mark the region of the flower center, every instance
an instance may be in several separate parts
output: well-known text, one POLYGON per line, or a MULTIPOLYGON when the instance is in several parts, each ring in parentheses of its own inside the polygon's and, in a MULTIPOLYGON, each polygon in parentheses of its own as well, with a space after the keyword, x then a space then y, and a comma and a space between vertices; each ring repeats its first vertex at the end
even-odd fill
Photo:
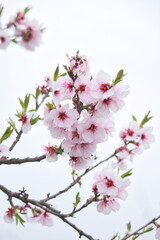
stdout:
POLYGON ((127 134, 132 137, 134 133, 134 131, 128 128, 127 130, 127 134))
POLYGON ((62 120, 64 120, 69 117, 67 115, 65 112, 60 112, 58 118, 62 120))
POLYGON ((21 121, 23 125, 24 124, 27 123, 28 118, 27 118, 26 114, 24 117, 22 114, 21 119, 20 117, 18 121, 21 121))
POLYGON ((90 130, 94 133, 97 127, 97 126, 94 125, 94 124, 90 124, 92 125, 87 129, 90 130))
POLYGON ((108 98, 103 100, 103 104, 108 105, 111 103, 112 99, 110 97, 108 98))
POLYGON ((82 84, 79 86, 79 89, 80 93, 84 92, 86 87, 86 85, 82 84))
POLYGON ((23 33, 22 38, 23 36, 23 41, 27 42, 31 40, 33 37, 33 32, 31 27, 28 27, 26 31, 24 32, 23 33))
POLYGON ((111 187, 115 185, 114 184, 112 180, 110 178, 109 180, 107 176, 105 179, 107 180, 106 183, 107 187, 111 187))
POLYGON ((4 43, 6 39, 4 38, 6 37, 2 36, 0 37, 1 43, 4 43))
POLYGON ((100 90, 104 93, 108 91, 109 89, 109 83, 104 84, 106 83, 104 83, 100 85, 100 90))

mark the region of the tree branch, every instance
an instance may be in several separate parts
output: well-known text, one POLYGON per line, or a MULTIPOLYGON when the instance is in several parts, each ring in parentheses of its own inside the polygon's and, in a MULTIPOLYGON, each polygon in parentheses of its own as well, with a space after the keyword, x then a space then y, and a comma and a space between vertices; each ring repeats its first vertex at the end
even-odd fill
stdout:
POLYGON ((31 204, 40 208, 47 212, 52 214, 53 215, 57 216, 59 218, 64 222, 70 226, 74 229, 79 233, 79 237, 80 239, 82 235, 83 236, 90 240, 97 240, 92 237, 92 236, 87 234, 83 231, 80 229, 75 225, 66 219, 65 220, 65 216, 51 206, 51 205, 44 202, 31 199, 27 198, 23 196, 22 197, 20 193, 13 192, 9 190, 5 187, 2 185, 0 185, 0 190, 5 193, 8 197, 9 198, 16 198, 20 200, 26 204, 30 203, 31 204))
POLYGON ((26 163, 35 162, 39 162, 45 159, 46 157, 46 155, 40 155, 42 156, 31 158, 29 158, 29 157, 21 159, 17 158, 7 159, 6 157, 2 157, 0 160, 0 165, 5 164, 7 165, 12 164, 19 164, 26 163))

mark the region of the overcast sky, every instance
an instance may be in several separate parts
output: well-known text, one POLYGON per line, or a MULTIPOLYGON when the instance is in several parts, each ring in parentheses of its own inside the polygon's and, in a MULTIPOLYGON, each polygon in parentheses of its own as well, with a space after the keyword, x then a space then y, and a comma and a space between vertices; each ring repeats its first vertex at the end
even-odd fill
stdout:
MULTIPOLYGON (((99 159, 103 159, 111 153, 120 143, 118 136, 119 131, 130 122, 132 113, 140 120, 149 109, 154 117, 148 125, 154 126, 155 143, 141 155, 137 157, 129 167, 133 169, 134 174, 131 178, 131 184, 128 190, 129 195, 125 202, 119 200, 121 207, 119 212, 106 216, 98 213, 94 204, 77 215, 74 221, 78 226, 94 237, 103 240, 109 240, 118 230, 121 234, 126 231, 126 222, 132 221, 133 231, 160 214, 160 154, 159 150, 160 136, 160 115, 159 111, 160 95, 160 76, 159 72, 160 58, 160 0, 67 0, 50 1, 26 0, 1 0, 5 8, 2 23, 4 23, 19 10, 23 9, 27 6, 33 7, 28 17, 37 19, 46 29, 43 38, 43 44, 33 52, 29 52, 19 46, 13 44, 4 51, 0 50, 0 79, 1 83, 0 104, 1 113, 0 136, 7 126, 8 117, 13 117, 17 109, 19 109, 18 97, 24 98, 25 94, 30 92, 34 93, 36 85, 42 83, 46 74, 52 75, 57 65, 60 64, 63 73, 62 65, 67 63, 66 53, 73 55, 79 49, 80 53, 89 57, 91 61, 91 73, 94 77, 101 68, 113 77, 122 67, 127 74, 124 80, 129 86, 130 93, 126 100, 126 105, 121 112, 115 114, 116 130, 112 139, 98 148, 99 159)), ((0 183, 12 190, 17 191, 25 186, 31 198, 41 199, 49 192, 54 193, 71 182, 71 170, 66 159, 61 158, 58 162, 51 164, 45 162, 30 164, 25 164, 21 166, 0 166, 0 183)), ((59 220, 53 217, 55 225, 51 228, 43 227, 37 224, 26 224, 25 227, 5 224, 2 216, 9 206, 5 195, 0 192, 0 240, 24 240, 33 239, 62 240, 66 239, 78 240, 78 234, 72 229, 59 220)), ((42 146, 54 141, 45 127, 40 123, 33 127, 32 131, 24 135, 13 151, 12 157, 29 157, 42 155, 42 146)), ((55 199, 53 203, 65 212, 70 212, 76 193, 80 190, 77 186, 62 198, 55 199)), ((94 173, 90 173, 88 177, 84 178, 81 193, 83 201, 90 196, 94 173)), ((147 240, 154 239, 154 232, 140 238, 147 240)), ((6 141, 6 145, 10 145, 14 139, 14 137, 6 141)))

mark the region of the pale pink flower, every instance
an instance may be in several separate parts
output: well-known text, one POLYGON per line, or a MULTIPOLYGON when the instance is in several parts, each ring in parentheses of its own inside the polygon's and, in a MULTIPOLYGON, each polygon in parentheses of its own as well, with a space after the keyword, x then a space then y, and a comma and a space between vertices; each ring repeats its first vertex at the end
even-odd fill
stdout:
POLYGON ((112 162, 112 167, 115 168, 119 168, 121 170, 126 170, 127 169, 127 165, 125 161, 124 160, 124 159, 119 158, 118 157, 117 162, 112 162))
POLYGON ((53 221, 49 214, 47 212, 43 212, 43 213, 39 215, 38 220, 38 222, 42 224, 43 226, 47 226, 50 227, 54 225, 53 221))
POLYGON ((78 112, 74 109, 70 109, 68 104, 65 105, 54 110, 53 111, 53 117, 55 125, 61 128, 65 128, 69 129, 75 122, 78 118, 79 116, 78 112))
POLYGON ((53 88, 53 80, 50 78, 52 77, 46 76, 45 79, 44 79, 48 88, 53 88))
POLYGON ((31 116, 28 116, 24 114, 25 115, 21 115, 21 117, 17 120, 22 122, 22 132, 24 133, 28 133, 31 129, 31 123, 30 122, 31 116))
POLYGON ((74 156, 70 157, 69 163, 73 170, 79 170, 86 169, 91 166, 92 166, 94 162, 94 158, 92 157, 84 158, 86 157, 72 157, 74 156))
POLYGON ((91 117, 87 119, 85 119, 85 120, 82 124, 83 128, 82 132, 82 136, 85 142, 91 143, 92 142, 98 143, 100 142, 104 142, 106 137, 106 132, 104 128, 102 127, 101 123, 94 121, 91 117))
POLYGON ((117 194, 116 198, 121 198, 119 199, 125 200, 127 198, 128 194, 125 189, 130 185, 130 181, 127 177, 127 179, 123 179, 122 183, 118 190, 118 194, 117 194))
POLYGON ((160 240, 160 227, 159 225, 156 229, 155 239, 156 238, 158 240, 160 240))
POLYGON ((9 157, 10 156, 10 152, 8 147, 2 144, 0 144, 0 159, 2 156, 9 157))
POLYGON ((140 130, 140 134, 139 132, 140 136, 140 142, 138 143, 142 144, 145 149, 148 149, 150 147, 150 143, 154 142, 154 136, 155 135, 151 134, 152 130, 152 127, 145 127, 141 129, 140 130))
POLYGON ((97 100, 92 97, 90 93, 91 89, 90 91, 90 86, 92 83, 93 82, 89 79, 92 78, 88 75, 83 76, 83 75, 79 77, 78 77, 75 82, 75 86, 78 91, 79 98, 82 103, 86 104, 90 104, 96 102, 97 100))
POLYGON ((97 106, 96 104, 96 109, 98 110, 99 114, 103 115, 103 116, 107 117, 112 110, 112 112, 116 112, 120 109, 125 105, 123 98, 127 96, 129 94, 128 87, 129 86, 123 86, 122 83, 118 83, 120 84, 116 84, 113 88, 114 92, 113 95, 98 102, 97 106))
POLYGON ((46 160, 49 162, 54 162, 58 160, 57 151, 57 149, 58 151, 57 146, 52 146, 54 145, 50 146, 48 143, 48 146, 44 146, 44 150, 46 155, 46 160))
POLYGON ((10 43, 10 38, 7 32, 3 30, 0 30, 0 48, 2 49, 6 49, 10 43))
POLYGON ((120 136, 121 138, 126 140, 129 141, 134 141, 138 139, 139 129, 138 123, 135 121, 131 121, 129 124, 128 128, 126 128, 122 131, 120 132, 120 136))
POLYGON ((120 209, 120 207, 119 203, 114 199, 109 200, 111 199, 106 200, 108 199, 104 199, 100 200, 97 204, 97 208, 98 212, 100 212, 106 215, 110 214, 111 211, 114 211, 115 212, 120 209))
POLYGON ((101 70, 102 71, 99 71, 95 79, 92 79, 91 84, 91 93, 92 97, 98 100, 102 100, 110 97, 114 94, 114 91, 110 84, 110 76, 108 74, 101 70))
POLYGON ((68 60, 69 58, 70 64, 69 69, 72 71, 75 76, 86 75, 89 73, 89 63, 87 57, 83 55, 81 56, 77 55, 77 56, 68 57, 70 56, 67 53, 68 60))
POLYGON ((36 47, 40 45, 41 41, 41 37, 42 33, 41 28, 39 24, 36 20, 27 20, 22 24, 24 25, 18 25, 17 29, 16 30, 16 34, 17 36, 21 36, 21 39, 20 44, 28 50, 34 50, 35 48, 36 47))
POLYGON ((96 183, 99 194, 103 195, 107 195, 112 197, 116 197, 118 194, 119 189, 122 185, 122 180, 118 175, 117 177, 114 171, 111 167, 106 167, 108 168, 104 168, 100 174, 100 176, 98 173, 98 179, 96 174, 95 177, 97 181, 97 183, 96 183))
POLYGON ((15 210, 14 208, 8 208, 8 211, 6 211, 6 215, 3 216, 3 218, 5 221, 5 222, 9 223, 13 223, 14 222, 15 210))
POLYGON ((132 161, 134 157, 138 154, 140 154, 144 151, 138 146, 135 147, 130 150, 129 151, 129 156, 131 161, 132 161))

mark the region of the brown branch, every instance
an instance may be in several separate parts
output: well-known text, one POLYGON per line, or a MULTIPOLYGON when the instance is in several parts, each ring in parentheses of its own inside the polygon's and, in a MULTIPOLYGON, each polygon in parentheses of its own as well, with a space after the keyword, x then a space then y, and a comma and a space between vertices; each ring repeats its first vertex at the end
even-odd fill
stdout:
POLYGON ((17 131, 17 135, 15 140, 10 147, 9 150, 12 151, 15 146, 19 141, 21 137, 22 133, 22 128, 18 133, 17 131))
POLYGON ((139 232, 148 226, 155 223, 155 220, 156 222, 159 218, 160 220, 160 216, 159 216, 155 218, 154 218, 146 224, 145 225, 141 227, 137 230, 130 234, 128 234, 120 240, 125 240, 131 237, 132 236, 137 235, 141 235, 141 233, 139 233, 139 232))
POLYGON ((15 158, 7 159, 6 157, 2 157, 0 160, 0 165, 5 164, 7 165, 12 164, 19 164, 26 163, 35 162, 39 162, 45 159, 46 157, 46 155, 40 155, 42 156, 32 158, 26 157, 28 158, 21 158, 23 159, 15 158))
POLYGON ((92 237, 92 236, 87 234, 83 231, 80 229, 75 225, 66 219, 65 220, 65 216, 51 206, 51 205, 44 202, 31 199, 25 197, 20 195, 19 193, 13 192, 9 190, 5 187, 2 185, 0 185, 0 190, 4 192, 8 197, 9 198, 16 198, 20 200, 26 204, 30 203, 31 204, 40 208, 47 212, 52 214, 53 215, 57 216, 59 218, 64 222, 70 226, 74 229, 79 233, 79 237, 80 239, 82 235, 83 236, 90 240, 97 240, 92 237))
POLYGON ((116 152, 116 150, 114 153, 107 158, 101 161, 92 167, 85 170, 84 173, 83 173, 79 176, 77 177, 75 181, 74 181, 67 187, 53 195, 49 196, 46 198, 41 201, 43 201, 47 202, 48 201, 55 198, 60 195, 64 193, 65 192, 66 192, 76 184, 80 181, 80 179, 84 176, 89 172, 103 163, 107 161, 113 157, 115 156, 116 152))

